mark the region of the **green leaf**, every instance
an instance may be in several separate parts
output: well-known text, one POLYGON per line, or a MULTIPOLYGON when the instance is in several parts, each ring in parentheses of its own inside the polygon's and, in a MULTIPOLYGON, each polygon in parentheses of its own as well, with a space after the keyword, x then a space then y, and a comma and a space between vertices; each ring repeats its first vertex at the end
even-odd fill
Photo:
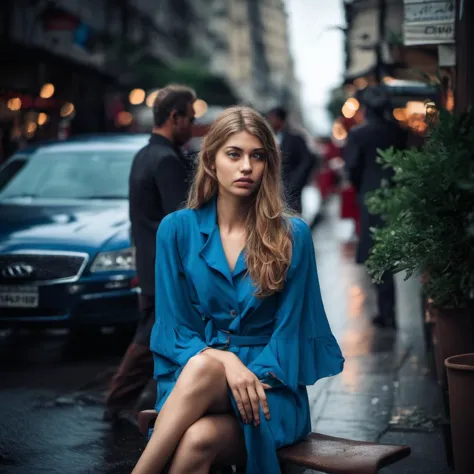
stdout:
POLYGON ((424 291, 440 305, 462 305, 474 298, 474 116, 473 109, 456 117, 443 108, 437 111, 437 120, 429 123, 429 131, 424 145, 421 149, 396 150, 392 148, 378 151, 378 163, 395 171, 392 183, 367 194, 366 201, 369 212, 380 215, 384 223, 382 227, 370 229, 375 242, 367 263, 370 275, 378 282, 385 271, 404 272, 407 279, 421 272, 429 272, 429 278, 424 291))

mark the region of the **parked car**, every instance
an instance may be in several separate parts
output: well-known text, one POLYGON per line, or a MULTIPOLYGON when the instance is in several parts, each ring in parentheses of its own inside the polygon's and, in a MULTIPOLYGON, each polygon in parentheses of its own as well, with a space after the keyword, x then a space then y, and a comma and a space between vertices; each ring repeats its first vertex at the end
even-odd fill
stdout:
POLYGON ((11 174, 0 189, 0 328, 49 326, 75 328, 88 328, 92 326, 115 326, 135 324, 137 317, 137 295, 139 291, 131 242, 128 212, 128 177, 134 154, 147 143, 148 135, 134 135, 92 136, 45 144, 25 149, 10 158, 0 169, 0 184, 5 170, 11 174))

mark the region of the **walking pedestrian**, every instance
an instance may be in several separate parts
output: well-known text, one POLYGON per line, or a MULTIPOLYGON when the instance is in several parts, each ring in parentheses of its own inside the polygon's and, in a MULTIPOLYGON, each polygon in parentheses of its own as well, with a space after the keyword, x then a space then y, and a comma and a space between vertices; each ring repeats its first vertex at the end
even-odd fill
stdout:
MULTIPOLYGON (((155 318, 155 273, 154 275, 156 233, 159 225, 165 216, 177 210, 186 200, 192 165, 181 153, 180 148, 191 138, 194 115, 193 103, 196 99, 196 94, 192 89, 179 85, 171 85, 160 90, 153 104, 154 127, 148 144, 138 152, 133 161, 129 181, 130 218, 132 239, 136 254, 137 275, 141 291, 139 299, 140 318, 135 335, 124 356, 119 367, 112 380, 106 400, 105 418, 115 420, 122 418, 135 421, 139 410, 144 407, 136 405, 140 396, 146 396, 143 392, 153 375, 153 359, 149 347, 150 334, 155 318)), ((152 400, 155 396, 155 384, 152 383, 152 400)), ((162 254, 157 254, 158 261, 167 257, 162 254)))
POLYGON ((304 187, 307 183, 313 169, 318 163, 317 157, 310 150, 304 137, 290 128, 287 118, 287 111, 282 107, 276 107, 267 112, 267 118, 271 125, 275 133, 282 152, 282 176, 284 187, 285 197, 288 203, 289 207, 299 214, 302 212, 302 192, 304 187))
MULTIPOLYGON (((357 263, 364 264, 368 258, 373 245, 371 229, 383 225, 380 215, 370 214, 365 201, 367 194, 379 188, 384 181, 390 182, 392 175, 392 170, 384 167, 377 162, 378 150, 385 150, 391 147, 400 149, 407 146, 408 134, 395 123, 386 118, 390 103, 390 97, 387 90, 382 86, 373 86, 364 90, 361 97, 361 102, 364 107, 365 119, 364 123, 350 130, 344 152, 344 157, 350 180, 358 195, 360 210, 360 234, 356 258, 357 263)), ((396 328, 395 305, 395 287, 393 274, 387 272, 383 275, 382 283, 375 285, 378 313, 373 317, 372 321, 375 326, 385 328, 396 328)))
POLYGON ((222 113, 214 123, 204 141, 187 208, 169 215, 161 222, 157 237, 157 254, 166 256, 156 260, 156 283, 157 315, 151 338, 158 392, 156 408, 159 412, 151 438, 132 474, 176 474, 186 472, 207 474, 213 465, 246 463, 246 474, 280 474, 277 449, 305 438, 311 430, 310 409, 306 387, 321 378, 337 374, 342 370, 343 359, 326 317, 320 292, 311 231, 303 219, 286 215, 281 197, 279 146, 266 120, 258 113, 248 107, 233 107, 222 113))

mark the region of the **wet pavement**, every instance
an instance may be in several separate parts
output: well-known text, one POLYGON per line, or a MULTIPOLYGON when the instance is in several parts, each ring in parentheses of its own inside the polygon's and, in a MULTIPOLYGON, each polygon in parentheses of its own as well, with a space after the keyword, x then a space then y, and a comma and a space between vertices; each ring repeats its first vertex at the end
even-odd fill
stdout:
MULTIPOLYGON (((361 440, 410 445, 413 453, 408 459, 379 471, 383 474, 447 474, 453 472, 447 467, 440 425, 441 399, 423 343, 421 306, 418 282, 397 280, 399 331, 374 330, 369 322, 376 308, 369 281, 362 268, 353 264, 353 245, 343 243, 344 226, 337 218, 337 203, 333 202, 328 216, 313 233, 324 302, 333 329, 342 346, 346 361, 345 372, 333 378, 322 380, 309 389, 314 431, 361 440)), ((102 402, 108 381, 127 344, 127 339, 111 333, 92 336, 84 340, 71 341, 65 332, 49 332, 37 334, 0 334, 0 473, 23 474, 51 473, 82 474, 91 473, 130 474, 143 446, 143 440, 132 427, 115 428, 102 420, 102 402)))

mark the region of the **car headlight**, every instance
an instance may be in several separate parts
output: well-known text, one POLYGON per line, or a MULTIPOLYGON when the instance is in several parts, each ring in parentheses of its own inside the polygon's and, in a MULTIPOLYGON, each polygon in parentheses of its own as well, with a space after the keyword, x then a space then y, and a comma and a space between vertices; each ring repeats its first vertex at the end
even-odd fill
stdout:
POLYGON ((133 248, 123 249, 123 250, 108 252, 102 252, 97 255, 91 267, 91 272, 119 271, 120 270, 135 270, 135 253, 133 248))

